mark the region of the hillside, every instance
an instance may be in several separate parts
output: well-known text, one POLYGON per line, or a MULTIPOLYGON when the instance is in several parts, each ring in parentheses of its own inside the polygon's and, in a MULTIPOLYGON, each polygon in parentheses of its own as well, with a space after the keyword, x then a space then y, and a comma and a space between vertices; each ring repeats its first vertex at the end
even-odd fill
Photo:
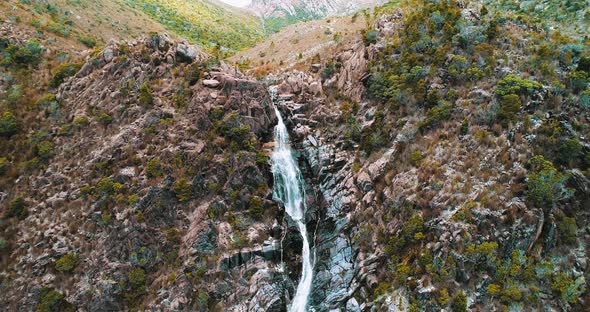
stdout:
POLYGON ((329 55, 339 48, 348 46, 361 36, 360 31, 367 27, 365 15, 353 17, 333 17, 327 20, 303 22, 289 26, 277 33, 272 35, 252 48, 241 52, 240 52, 227 60, 237 64, 244 70, 256 76, 261 76, 299 65, 315 58, 317 62, 321 62, 321 56, 329 55))
POLYGON ((381 0, 369 0, 353 1, 331 0, 310 1, 308 0, 253 0, 249 7, 253 12, 263 20, 265 28, 268 32, 273 33, 289 25, 302 21, 307 21, 321 19, 332 16, 347 15, 351 15, 363 9, 382 4, 387 1, 381 0))
POLYGON ((173 0, 169 1, 159 0, 123 0, 125 4, 135 9, 142 11, 167 28, 177 33, 190 41, 208 49, 212 50, 218 46, 231 54, 252 46, 266 35, 260 20, 247 12, 212 0, 173 0))
POLYGON ((0 2, 0 15, 2 20, 16 22, 23 27, 31 26, 30 28, 40 32, 45 36, 52 36, 61 42, 59 46, 64 47, 66 42, 74 48, 79 49, 83 44, 91 48, 98 44, 103 45, 112 39, 134 39, 144 34, 152 32, 161 33, 165 32, 164 27, 147 16, 138 11, 130 9, 117 0, 93 1, 80 1, 58 0, 47 1, 33 0, 22 1, 18 0, 9 0, 0 2))
MULTIPOLYGON (((140 7, 138 2, 101 7, 75 0, 46 6, 33 1, 3 2, 0 23, 0 286, 0 306, 9 311, 355 311, 585 311, 589 303, 590 191, 590 43, 552 13, 539 20, 477 2, 414 0, 391 3, 359 15, 292 25, 225 61, 222 56, 233 51, 187 42, 155 23, 168 4, 187 12, 204 2, 150 2, 153 6, 140 7), (108 8, 116 10, 104 25, 89 21, 108 8), (112 19, 136 16, 136 20, 117 25, 112 19), (161 32, 140 32, 137 22, 161 32), (89 39, 96 24, 96 47, 89 39), (106 39, 111 30, 119 40, 106 39)), ((174 10, 174 20, 197 20, 174 10)), ((560 10, 576 9, 577 1, 560 4, 560 10)), ((213 22, 221 37, 229 25, 213 22)))

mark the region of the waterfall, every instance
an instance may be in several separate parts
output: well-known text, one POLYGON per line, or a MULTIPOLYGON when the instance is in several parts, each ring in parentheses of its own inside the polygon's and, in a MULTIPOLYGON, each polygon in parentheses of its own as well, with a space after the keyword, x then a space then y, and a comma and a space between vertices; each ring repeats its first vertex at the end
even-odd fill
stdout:
MULTIPOLYGON (((272 163, 272 170, 274 178, 274 186, 273 195, 274 199, 283 203, 286 211, 296 224, 303 239, 302 260, 302 275, 290 308, 290 312, 302 312, 306 311, 308 297, 311 289, 313 269, 310 257, 310 248, 305 221, 305 197, 302 176, 297 164, 293 156, 289 141, 288 132, 281 115, 275 104, 275 112, 278 119, 278 123, 274 130, 275 144, 271 159, 272 163)), ((274 102, 276 95, 276 89, 271 87, 270 92, 274 102)))

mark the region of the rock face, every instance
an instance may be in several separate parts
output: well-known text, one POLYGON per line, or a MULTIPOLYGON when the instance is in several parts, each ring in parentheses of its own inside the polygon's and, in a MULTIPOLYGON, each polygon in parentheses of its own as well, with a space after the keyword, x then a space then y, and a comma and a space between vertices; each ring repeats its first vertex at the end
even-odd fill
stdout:
POLYGON ((2 281, 7 290, 1 297, 2 305, 8 309, 35 310, 46 289, 59 291, 66 302, 82 310, 95 311, 136 309, 157 310, 202 310, 219 309, 233 311, 253 310, 274 311, 284 310, 294 285, 278 264, 284 260, 286 268, 297 267, 295 255, 281 249, 294 243, 284 237, 289 231, 276 204, 271 201, 271 172, 260 142, 272 141, 272 129, 276 120, 265 85, 247 78, 224 64, 216 68, 206 68, 202 63, 206 55, 195 48, 163 36, 154 35, 129 44, 114 42, 84 64, 77 74, 59 87, 55 96, 60 108, 60 119, 55 123, 70 125, 59 135, 52 136, 55 148, 50 162, 41 165, 35 174, 26 173, 10 187, 9 193, 22 194, 30 213, 20 224, 15 223, 4 228, 13 235, 2 237, 11 241, 11 249, 1 249, 13 255, 11 269, 18 278, 2 281), (77 260, 71 269, 60 271, 56 262, 66 254, 74 254, 77 260), (26 194, 18 190, 30 188, 37 190, 26 194), (101 114, 108 123, 98 121, 101 114))

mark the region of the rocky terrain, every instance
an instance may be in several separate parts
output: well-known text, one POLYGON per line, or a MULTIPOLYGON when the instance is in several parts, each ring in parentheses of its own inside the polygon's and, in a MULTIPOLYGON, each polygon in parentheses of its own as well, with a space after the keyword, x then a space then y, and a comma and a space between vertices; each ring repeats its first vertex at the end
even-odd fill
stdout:
POLYGON ((587 289, 590 191, 590 51, 587 39, 565 36, 513 15, 504 15, 479 4, 450 1, 418 1, 380 7, 366 17, 366 28, 325 50, 286 62, 263 74, 240 70, 186 42, 157 33, 126 41, 114 40, 94 51, 64 46, 12 21, 0 23, 1 76, 0 87, 0 281, 3 290, 0 302, 7 310, 77 311, 161 310, 166 311, 286 311, 300 279, 302 241, 295 224, 272 197, 273 175, 269 156, 273 149, 274 105, 279 109, 291 134, 291 143, 305 183, 307 228, 312 249, 313 281, 308 306, 311 311, 583 311, 589 302, 587 289), (276 98, 269 95, 268 87, 277 86, 276 98))

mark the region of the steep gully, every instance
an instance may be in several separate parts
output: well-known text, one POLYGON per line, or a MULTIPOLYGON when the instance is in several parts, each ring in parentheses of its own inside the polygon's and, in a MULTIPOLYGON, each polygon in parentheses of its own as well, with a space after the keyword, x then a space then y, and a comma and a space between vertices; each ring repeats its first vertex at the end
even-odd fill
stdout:
MULTIPOLYGON (((278 119, 278 123, 274 130, 275 147, 271 157, 272 163, 272 171, 274 178, 274 187, 273 196, 275 200, 283 203, 286 212, 296 224, 303 240, 302 255, 302 274, 294 297, 292 303, 290 311, 295 312, 304 312, 307 308, 308 299, 312 285, 313 269, 310 248, 305 220, 305 198, 303 180, 300 170, 293 156, 289 141, 289 134, 280 112, 275 104, 274 109, 278 119)), ((276 98, 276 86, 269 89, 273 100, 276 98)))

